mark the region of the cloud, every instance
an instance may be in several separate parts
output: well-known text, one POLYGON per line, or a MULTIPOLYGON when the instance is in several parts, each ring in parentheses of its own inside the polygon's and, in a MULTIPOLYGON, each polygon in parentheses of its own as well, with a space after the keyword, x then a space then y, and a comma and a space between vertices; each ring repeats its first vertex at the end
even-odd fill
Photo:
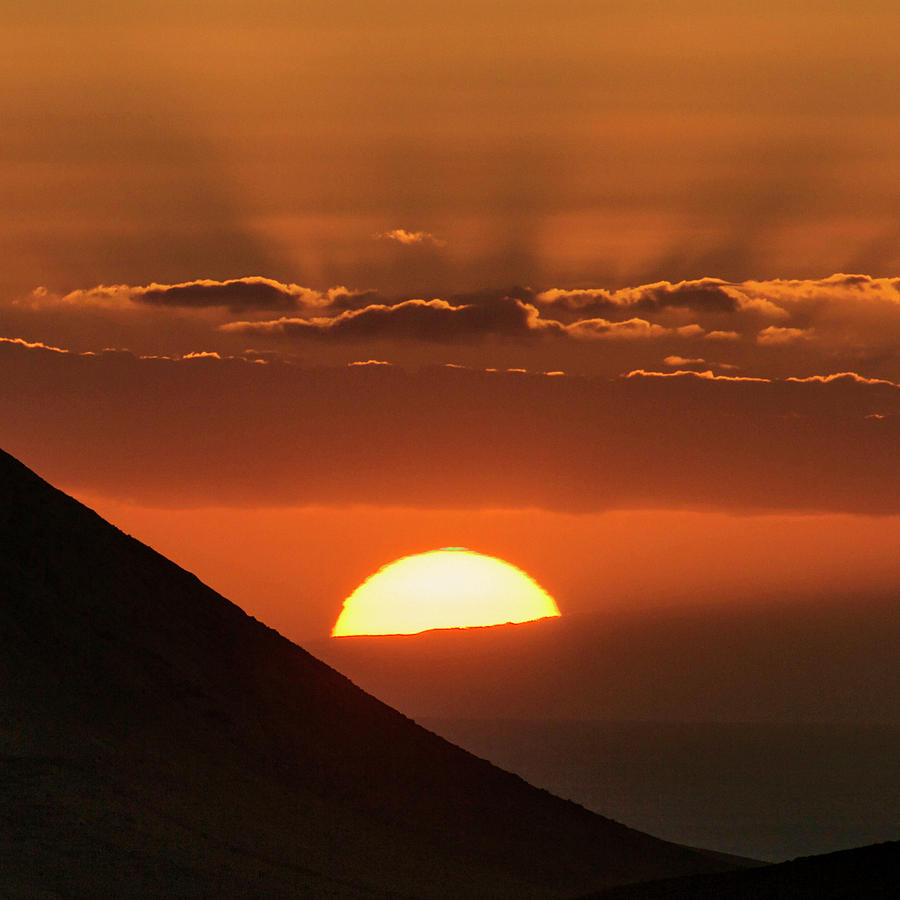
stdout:
POLYGON ((30 342, 20 338, 0 337, 0 342, 9 344, 18 345, 28 349, 38 349, 63 354, 70 352, 58 347, 46 344, 42 342, 30 342))
POLYGON ((812 383, 831 384, 836 382, 848 384, 883 385, 894 387, 900 386, 896 383, 885 379, 871 378, 864 377, 854 372, 842 372, 825 375, 814 375, 801 378, 792 376, 787 378, 786 381, 807 384, 812 383))
POLYGON ((534 301, 544 314, 569 322, 600 315, 612 321, 633 317, 636 313, 657 324, 672 327, 684 327, 678 316, 691 315, 694 325, 705 330, 710 340, 736 340, 743 336, 768 347, 784 346, 804 340, 836 352, 850 343, 861 353, 881 351, 900 342, 900 278, 878 278, 840 273, 821 279, 780 279, 728 282, 712 277, 674 283, 665 281, 614 290, 602 288, 548 289, 535 295, 534 301))
POLYGON ((173 285, 156 285, 132 289, 130 297, 133 301, 151 305, 199 308, 214 306, 223 306, 232 310, 293 308, 319 300, 318 296, 296 285, 286 285, 270 279, 258 277, 250 277, 223 281, 201 280, 173 285))
POLYGON ((900 483, 896 476, 896 449, 900 442, 900 387, 895 383, 844 372, 793 380, 735 377, 704 372, 634 370, 618 380, 439 367, 413 373, 396 366, 309 368, 293 365, 256 365, 240 359, 142 359, 126 353, 104 353, 89 357, 0 340, 0 409, 4 447, 59 484, 126 496, 153 505, 371 504, 461 508, 540 508, 573 511, 642 507, 900 513, 900 483))
POLYGON ((700 379, 710 381, 733 382, 753 382, 771 384, 772 380, 766 378, 743 376, 716 375, 710 370, 699 371, 683 370, 672 372, 662 372, 639 369, 627 373, 624 377, 628 379, 638 378, 661 379, 679 378, 700 379))
POLYGON ((771 302, 788 307, 811 303, 860 302, 882 302, 900 305, 900 278, 878 278, 867 275, 837 273, 823 279, 776 279, 761 281, 749 280, 741 283, 741 288, 749 297, 768 298, 771 302))
POLYGON ((751 312, 764 317, 782 319, 788 315, 785 311, 764 297, 750 296, 739 285, 712 278, 674 283, 665 281, 612 291, 599 288, 576 290, 550 289, 536 295, 537 303, 551 308, 580 315, 588 315, 624 310, 649 313, 672 309, 684 309, 699 313, 729 314, 751 312))
POLYGON ((567 373, 561 370, 539 371, 531 371, 522 367, 508 367, 504 369, 500 369, 496 367, 475 367, 467 366, 455 363, 443 363, 440 368, 451 370, 456 370, 469 372, 486 373, 515 374, 526 374, 552 377, 565 376, 567 373))
POLYGON ((225 308, 233 312, 259 310, 263 311, 294 310, 311 312, 336 311, 364 306, 381 298, 376 292, 350 289, 339 286, 320 291, 259 276, 249 276, 224 281, 201 279, 175 284, 153 283, 141 286, 119 285, 100 285, 93 288, 57 295, 42 287, 33 291, 23 304, 37 308, 59 306, 70 307, 96 307, 116 309, 146 307, 203 310, 225 308))
POLYGON ((269 321, 238 321, 220 325, 220 330, 227 333, 282 336, 313 339, 396 339, 444 342, 493 336, 521 338, 547 334, 565 334, 565 328, 557 322, 541 320, 535 307, 510 297, 485 305, 470 304, 455 306, 443 300, 408 300, 393 305, 373 304, 358 310, 349 310, 332 317, 285 317, 269 321))
POLYGON ((76 351, 40 342, 32 342, 20 338, 0 337, 0 343, 63 356, 91 359, 107 359, 115 358, 131 360, 155 360, 178 361, 208 360, 265 363, 270 361, 272 355, 252 350, 248 350, 241 354, 234 355, 224 354, 214 351, 203 350, 171 355, 165 354, 137 354, 125 348, 115 347, 106 347, 99 351, 76 351))
MULTIPOLYGON (((330 317, 287 317, 266 321, 237 321, 218 326, 225 333, 336 340, 393 339, 445 342, 493 337, 522 339, 547 337, 568 338, 579 341, 612 340, 634 341, 659 338, 672 334, 672 330, 640 318, 616 322, 598 318, 585 319, 566 324, 550 319, 542 319, 536 306, 505 296, 483 304, 454 305, 444 300, 409 300, 392 305, 376 304, 330 317)), ((703 330, 693 326, 681 329, 684 336, 692 336, 703 330)))
POLYGON ((758 333, 757 338, 757 344, 769 346, 775 346, 793 344, 803 341, 809 341, 813 336, 813 329, 805 329, 773 326, 769 326, 758 333))
MULTIPOLYGON (((865 275, 839 273, 822 279, 775 279, 767 281, 746 281, 740 287, 749 297, 765 299, 779 306, 788 314, 781 326, 807 331, 806 339, 822 347, 837 351, 854 347, 861 351, 881 352, 889 347, 896 347, 900 339, 900 278, 875 278, 865 275)), ((771 331, 775 341, 779 340, 777 331, 771 331)))
POLYGON ((427 365, 431 344, 454 344, 454 359, 477 369, 521 366, 531 371, 559 370, 612 377, 628 371, 655 368, 664 357, 716 359, 715 371, 731 366, 748 375, 782 378, 837 371, 856 371, 868 377, 900 378, 900 279, 840 274, 821 279, 730 282, 709 278, 674 283, 659 282, 611 291, 601 287, 486 290, 442 297, 392 298, 375 291, 337 286, 320 290, 260 276, 226 280, 200 279, 176 284, 112 285, 58 295, 41 288, 17 305, 6 305, 5 332, 50 344, 92 351, 102 345, 131 347, 137 355, 179 356, 197 349, 239 356, 247 345, 310 365, 341 365, 373 355, 403 366, 427 365), (394 345, 366 351, 352 344, 374 340, 394 345), (593 353, 590 348, 602 342, 604 353, 593 353))
POLYGON ((619 322, 612 322, 604 319, 594 318, 574 322, 565 327, 565 333, 571 337, 581 340, 600 340, 604 339, 623 340, 643 340, 663 337, 671 333, 670 329, 653 323, 641 318, 633 318, 619 322))
POLYGON ((704 358, 687 358, 676 355, 670 355, 663 359, 664 364, 670 366, 693 366, 705 364, 704 358))
POLYGON ((430 245, 436 247, 443 247, 447 245, 447 242, 428 232, 422 231, 408 231, 404 229, 395 229, 390 231, 374 234, 375 239, 395 242, 406 246, 419 245, 430 245))

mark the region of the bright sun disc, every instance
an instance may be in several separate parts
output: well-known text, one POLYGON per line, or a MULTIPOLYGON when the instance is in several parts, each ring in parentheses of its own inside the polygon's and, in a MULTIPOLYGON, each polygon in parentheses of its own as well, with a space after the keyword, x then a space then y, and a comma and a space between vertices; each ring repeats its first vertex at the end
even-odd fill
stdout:
POLYGON ((385 566, 367 579, 345 600, 342 611, 332 631, 332 636, 402 634, 411 634, 432 629, 470 627, 522 622, 561 615, 554 599, 533 579, 520 569, 499 559, 462 548, 444 548, 439 550, 403 557, 385 566))

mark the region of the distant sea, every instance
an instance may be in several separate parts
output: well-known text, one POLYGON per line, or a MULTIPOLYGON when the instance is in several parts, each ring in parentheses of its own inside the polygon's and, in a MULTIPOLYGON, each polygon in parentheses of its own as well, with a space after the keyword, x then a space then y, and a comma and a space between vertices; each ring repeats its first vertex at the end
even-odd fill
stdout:
POLYGON ((900 838, 900 726, 804 724, 726 724, 438 719, 419 719, 420 724, 534 784, 624 824, 675 842, 771 861, 777 861, 900 838))

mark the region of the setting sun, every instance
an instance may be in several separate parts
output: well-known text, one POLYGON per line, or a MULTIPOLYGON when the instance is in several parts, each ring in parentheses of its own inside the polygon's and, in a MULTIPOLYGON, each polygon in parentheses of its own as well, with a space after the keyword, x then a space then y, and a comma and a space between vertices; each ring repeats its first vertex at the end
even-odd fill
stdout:
POLYGON ((522 622, 561 615, 554 599, 533 579, 520 569, 502 560, 462 548, 444 548, 401 558, 385 566, 367 579, 346 599, 341 613, 332 631, 332 636, 410 634, 432 629, 473 627, 522 622))

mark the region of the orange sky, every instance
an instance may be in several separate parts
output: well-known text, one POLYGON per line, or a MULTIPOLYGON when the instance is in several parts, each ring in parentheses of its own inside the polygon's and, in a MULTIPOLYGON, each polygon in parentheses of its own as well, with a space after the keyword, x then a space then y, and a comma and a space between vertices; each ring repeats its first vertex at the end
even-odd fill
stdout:
POLYGON ((498 554, 540 578, 568 610, 687 601, 828 583, 887 584, 896 578, 900 347, 900 10, 890 2, 587 2, 295 2, 96 3, 36 1, 0 11, 0 367, 0 445, 295 638, 324 634, 347 591, 390 558, 451 543, 498 554))
POLYGON ((126 531, 141 538, 264 621, 302 643, 325 638, 339 614, 342 601, 367 577, 396 555, 461 544, 524 566, 557 600, 563 615, 599 612, 618 619, 625 612, 675 607, 770 602, 786 591, 811 597, 823 591, 829 600, 854 591, 883 590, 900 580, 900 516, 880 517, 845 515, 791 516, 745 516, 648 510, 574 515, 532 510, 470 512, 400 508, 209 508, 172 510, 147 508, 81 492, 76 496, 126 531))
POLYGON ((732 279, 825 276, 837 271, 896 274, 898 258, 898 10, 894 2, 657 0, 486 0, 452 3, 404 0, 299 4, 277 0, 182 4, 163 0, 123 4, 39 1, 5 6, 0 40, 2 183, 2 285, 10 297, 41 285, 61 292, 107 284, 263 275, 323 289, 336 284, 418 295, 522 284, 538 287, 615 286, 706 276, 732 279), (399 229, 436 235, 442 243, 407 245, 372 237, 399 229))

